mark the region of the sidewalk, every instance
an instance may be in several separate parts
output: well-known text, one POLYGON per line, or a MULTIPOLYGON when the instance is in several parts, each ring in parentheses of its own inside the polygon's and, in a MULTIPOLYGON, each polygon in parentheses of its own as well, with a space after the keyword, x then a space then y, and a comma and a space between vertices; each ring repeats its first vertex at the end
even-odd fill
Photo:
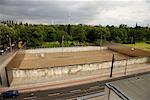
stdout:
POLYGON ((0 92, 8 90, 16 90, 16 89, 20 91, 20 92, 39 91, 43 90, 59 88, 64 87, 76 85, 87 83, 98 81, 101 81, 110 79, 120 77, 124 76, 129 75, 140 73, 146 72, 150 71, 150 63, 147 63, 143 64, 139 64, 128 66, 128 69, 126 75, 125 75, 123 71, 116 72, 118 71, 114 70, 113 76, 114 77, 110 78, 109 75, 108 71, 99 71, 101 70, 88 72, 74 74, 70 75, 66 75, 54 77, 48 78, 49 77, 41 79, 38 82, 33 80, 20 78, 21 79, 14 79, 12 83, 13 86, 9 87, 0 88, 0 92))

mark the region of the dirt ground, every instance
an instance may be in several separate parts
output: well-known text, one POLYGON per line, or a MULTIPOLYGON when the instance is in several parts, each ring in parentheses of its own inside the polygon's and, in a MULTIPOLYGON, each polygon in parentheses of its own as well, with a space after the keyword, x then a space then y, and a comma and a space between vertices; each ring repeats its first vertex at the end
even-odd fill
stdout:
POLYGON ((148 51, 144 51, 146 50, 139 49, 132 47, 120 45, 112 45, 108 47, 110 48, 108 49, 115 51, 119 52, 119 53, 127 55, 133 57, 145 57, 150 56, 150 52, 148 51))
POLYGON ((15 58, 9 63, 7 67, 10 68, 17 68, 26 69, 35 68, 50 67, 59 66, 70 65, 77 64, 92 63, 96 62, 111 61, 112 59, 112 55, 114 52, 115 56, 115 60, 127 59, 130 57, 126 55, 125 55, 109 50, 101 50, 99 51, 90 51, 74 52, 53 53, 37 54, 24 54, 26 55, 21 54, 17 54, 15 58))

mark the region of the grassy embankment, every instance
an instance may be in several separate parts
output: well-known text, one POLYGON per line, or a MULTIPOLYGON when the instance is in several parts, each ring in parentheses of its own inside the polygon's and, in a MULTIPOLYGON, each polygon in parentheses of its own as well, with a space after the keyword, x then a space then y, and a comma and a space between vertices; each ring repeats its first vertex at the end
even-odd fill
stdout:
POLYGON ((150 51, 150 44, 149 44, 145 42, 137 42, 139 43, 132 44, 128 44, 126 45, 130 46, 142 49, 150 51))

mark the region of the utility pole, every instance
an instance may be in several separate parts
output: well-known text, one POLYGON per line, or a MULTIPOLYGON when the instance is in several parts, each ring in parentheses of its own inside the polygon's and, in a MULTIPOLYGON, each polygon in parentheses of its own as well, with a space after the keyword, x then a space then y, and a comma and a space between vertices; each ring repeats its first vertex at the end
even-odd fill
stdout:
POLYGON ((114 56, 114 55, 113 53, 112 59, 112 63, 111 68, 110 77, 112 77, 113 69, 114 59, 115 61, 114 56))
POLYGON ((62 35, 62 44, 61 42, 62 50, 62 57, 63 55, 63 45, 64 39, 64 35, 62 35))
POLYGON ((100 43, 101 41, 100 45, 102 46, 102 42, 103 42, 102 38, 102 34, 101 36, 100 43))
POLYGON ((70 17, 71 17, 69 13, 68 20, 68 24, 70 24, 70 17))
POLYGON ((131 44, 133 44, 133 37, 131 37, 131 44))

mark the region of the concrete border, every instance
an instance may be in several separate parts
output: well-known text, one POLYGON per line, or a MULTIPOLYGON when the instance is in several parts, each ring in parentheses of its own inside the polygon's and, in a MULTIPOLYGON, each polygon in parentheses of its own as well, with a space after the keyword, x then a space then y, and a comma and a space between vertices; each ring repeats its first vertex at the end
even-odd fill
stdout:
POLYGON ((34 49, 25 50, 25 53, 51 53, 64 52, 72 52, 85 51, 99 50, 103 50, 108 49, 108 47, 104 47, 94 46, 87 46, 83 47, 64 47, 50 48, 46 48, 42 49, 44 48, 34 49))
POLYGON ((2 82, 2 86, 8 86, 9 84, 10 83, 11 83, 10 77, 7 77, 6 73, 7 75, 6 71, 6 67, 9 62, 14 58, 18 51, 16 51, 11 55, 10 55, 4 60, 0 66, 0 75, 2 82))

